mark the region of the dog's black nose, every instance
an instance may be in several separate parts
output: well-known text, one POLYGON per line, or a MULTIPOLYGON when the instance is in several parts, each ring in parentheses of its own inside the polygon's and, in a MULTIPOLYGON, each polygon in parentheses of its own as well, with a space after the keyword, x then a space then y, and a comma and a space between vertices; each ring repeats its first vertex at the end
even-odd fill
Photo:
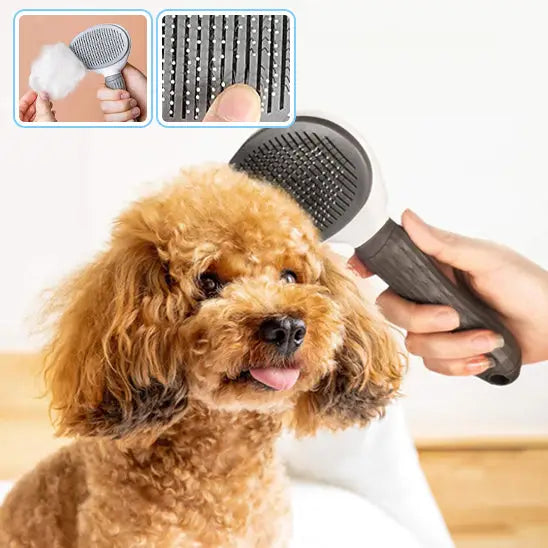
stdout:
POLYGON ((300 347, 304 339, 306 332, 306 326, 304 320, 288 316, 278 316, 269 318, 263 321, 259 328, 259 336, 264 341, 275 345, 279 353, 286 355, 291 355, 300 347))

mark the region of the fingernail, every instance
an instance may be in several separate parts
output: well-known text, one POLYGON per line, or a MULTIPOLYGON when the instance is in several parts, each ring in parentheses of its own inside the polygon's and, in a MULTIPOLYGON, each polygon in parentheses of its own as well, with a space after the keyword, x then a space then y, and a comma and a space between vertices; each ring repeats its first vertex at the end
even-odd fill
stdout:
POLYGON ((134 107, 136 108, 132 108, 131 113, 134 117, 138 116, 140 114, 140 110, 139 107, 134 107))
POLYGON ((130 93, 127 91, 122 91, 120 95, 120 98, 123 99, 128 99, 130 97, 130 93))
POLYGON ((43 91, 42 90, 39 94, 40 98, 45 101, 50 101, 50 97, 48 93, 43 91))
POLYGON ((471 343, 473 348, 478 352, 484 353, 485 352, 491 352, 491 351, 504 346, 504 338, 498 334, 493 335, 480 335, 472 339, 471 343))
POLYGON ((444 310, 438 313, 435 318, 435 322, 437 326, 441 329, 456 329, 460 324, 460 319, 458 314, 456 310, 451 309, 449 310, 444 310))
POLYGON ((214 112, 217 117, 228 122, 232 122, 239 121, 243 122, 248 121, 257 121, 260 117, 260 99, 256 91, 249 86, 240 84, 228 87, 218 98, 215 107, 214 112))
POLYGON ((494 361, 490 358, 486 356, 478 356, 480 357, 473 358, 467 361, 466 366, 466 370, 472 373, 477 374, 482 372, 494 366, 495 365, 494 361))
POLYGON ((129 102, 130 106, 131 107, 135 107, 137 105, 137 101, 136 100, 132 98, 129 102))

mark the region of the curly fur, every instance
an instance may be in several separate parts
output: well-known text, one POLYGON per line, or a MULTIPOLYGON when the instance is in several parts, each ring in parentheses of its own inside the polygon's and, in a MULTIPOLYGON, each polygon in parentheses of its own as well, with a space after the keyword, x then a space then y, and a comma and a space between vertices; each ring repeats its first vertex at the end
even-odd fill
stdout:
POLYGON ((384 321, 364 301, 348 274, 332 260, 319 242, 317 231, 302 210, 282 191, 225 167, 183 171, 176 181, 160 193, 136 202, 117 220, 108 249, 64 284, 52 300, 51 313, 55 319, 54 334, 45 354, 45 378, 51 394, 59 434, 77 436, 78 440, 41 463, 19 481, 0 510, 0 545, 14 547, 161 547, 165 546, 286 547, 291 532, 284 473, 273 449, 282 426, 289 425, 299 434, 312 434, 318 427, 339 428, 365 423, 380 413, 397 391, 403 367, 384 321), (308 329, 303 344, 292 358, 281 357, 255 335, 262 320, 276 314, 291 314, 305 320, 308 329), (256 365, 300 368, 298 382, 289 390, 267 390, 248 382, 237 382, 241 372, 256 365), (215 298, 205 299, 197 281, 203 272, 213 272, 226 283, 215 298), (296 272, 299 283, 289 284, 279 281, 284 268, 296 272))

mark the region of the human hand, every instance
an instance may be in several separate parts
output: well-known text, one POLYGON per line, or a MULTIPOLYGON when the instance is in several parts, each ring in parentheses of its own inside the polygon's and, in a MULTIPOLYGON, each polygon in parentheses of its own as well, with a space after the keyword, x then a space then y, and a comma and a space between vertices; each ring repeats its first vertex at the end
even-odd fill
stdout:
POLYGON ((19 104, 19 117, 22 122, 57 122, 54 111, 52 110, 53 106, 48 95, 43 92, 38 94, 33 90, 29 89, 20 99, 19 104))
POLYGON ((254 88, 245 84, 235 84, 228 87, 220 94, 215 99, 204 117, 203 122, 210 123, 251 122, 255 123, 260 121, 261 113, 261 104, 259 95, 254 88))
MULTIPOLYGON (((443 272, 455 281, 455 268, 462 273, 460 277, 473 292, 498 313, 502 321, 513 334, 521 348, 523 363, 532 363, 548 359, 548 272, 539 266, 509 249, 489 241, 470 238, 447 232, 428 225, 410 211, 406 211, 402 218, 403 227, 417 246, 438 261, 443 272)), ((483 329, 470 330, 452 333, 459 325, 458 313, 448 306, 415 304, 400 297, 388 288, 379 296, 377 303, 388 320, 407 330, 406 346, 411 353, 421 356, 429 369, 448 375, 477 375, 492 366, 486 354, 505 344, 499 334, 483 329)), ((350 259, 350 267, 363 277, 371 275, 355 256, 350 259)))
POLYGON ((128 63, 122 71, 127 90, 113 89, 103 86, 98 89, 97 96, 100 102, 100 107, 104 114, 104 118, 106 122, 115 122, 144 121, 147 117, 147 79, 145 75, 135 67, 128 63))

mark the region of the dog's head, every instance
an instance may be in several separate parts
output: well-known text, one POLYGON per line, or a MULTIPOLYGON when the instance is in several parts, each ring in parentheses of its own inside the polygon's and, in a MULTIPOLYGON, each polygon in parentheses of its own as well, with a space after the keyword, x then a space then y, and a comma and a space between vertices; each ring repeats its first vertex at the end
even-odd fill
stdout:
POLYGON ((55 302, 59 312, 55 334, 47 353, 46 379, 52 394, 52 405, 59 413, 59 429, 62 433, 122 437, 147 432, 158 432, 183 417, 188 403, 194 401, 213 409, 248 410, 289 415, 298 432, 311 432, 321 425, 335 428, 365 422, 380 412, 399 387, 401 368, 398 352, 384 322, 364 302, 352 280, 319 243, 317 231, 303 211, 282 191, 225 167, 184 172, 179 180, 158 195, 137 202, 117 220, 109 249, 62 287, 55 302))

